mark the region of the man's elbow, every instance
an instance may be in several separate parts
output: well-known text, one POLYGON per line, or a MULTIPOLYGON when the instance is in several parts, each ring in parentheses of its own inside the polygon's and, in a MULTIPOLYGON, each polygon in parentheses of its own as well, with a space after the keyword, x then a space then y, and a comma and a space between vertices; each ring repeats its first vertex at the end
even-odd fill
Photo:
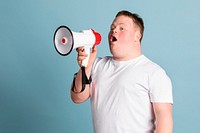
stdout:
POLYGON ((88 95, 78 94, 77 94, 73 92, 71 92, 71 98, 74 103, 79 104, 84 102, 90 97, 88 95))
POLYGON ((75 98, 71 98, 74 103, 79 104, 80 104, 86 101, 87 99, 86 100, 80 99, 75 99, 77 98, 73 99, 75 98))

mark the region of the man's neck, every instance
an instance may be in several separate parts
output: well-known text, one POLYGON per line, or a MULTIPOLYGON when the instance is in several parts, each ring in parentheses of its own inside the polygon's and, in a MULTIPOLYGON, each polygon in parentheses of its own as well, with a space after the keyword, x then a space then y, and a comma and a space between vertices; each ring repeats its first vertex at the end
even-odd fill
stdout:
POLYGON ((141 45, 139 44, 140 45, 135 45, 135 46, 129 49, 128 50, 125 55, 116 57, 114 55, 113 58, 114 60, 121 61, 125 61, 134 59, 142 55, 141 45))
POLYGON ((132 55, 120 57, 114 57, 113 55, 113 59, 117 61, 126 61, 134 59, 142 55, 142 53, 140 52, 139 52, 132 54, 132 55))

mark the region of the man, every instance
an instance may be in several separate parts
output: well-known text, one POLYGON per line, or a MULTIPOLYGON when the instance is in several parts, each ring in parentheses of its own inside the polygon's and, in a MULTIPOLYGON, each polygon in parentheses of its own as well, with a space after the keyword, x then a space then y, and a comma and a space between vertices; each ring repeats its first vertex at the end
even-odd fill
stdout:
MULTIPOLYGON (((144 27, 143 20, 136 14, 131 13, 127 11, 120 11, 116 16, 111 26, 108 37, 110 50, 113 57, 96 58, 97 48, 93 48, 90 57, 88 65, 85 69, 86 76, 89 78, 91 76, 92 81, 90 84, 86 84, 83 92, 82 90, 82 70, 80 69, 75 78, 71 93, 72 100, 76 103, 80 103, 86 101, 89 97, 91 100, 91 104, 93 121, 94 131, 96 133, 152 133, 156 131, 156 133, 172 133, 173 122, 172 117, 172 103, 173 103, 171 82, 169 78, 161 67, 150 60, 142 54, 141 46, 141 42, 143 35, 144 27)), ((81 62, 87 55, 82 48, 78 48, 78 63, 81 67, 81 62)))

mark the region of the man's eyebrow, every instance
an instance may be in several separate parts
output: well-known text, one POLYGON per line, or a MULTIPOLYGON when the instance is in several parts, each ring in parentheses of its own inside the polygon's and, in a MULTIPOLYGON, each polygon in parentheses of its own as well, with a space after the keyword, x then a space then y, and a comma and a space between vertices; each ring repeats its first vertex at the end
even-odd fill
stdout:
POLYGON ((117 23, 119 24, 112 23, 111 26, 122 25, 124 25, 129 26, 127 24, 123 23, 117 23))
POLYGON ((127 24, 123 23, 119 23, 117 24, 113 23, 109 26, 113 27, 111 26, 123 25, 129 26, 127 24))

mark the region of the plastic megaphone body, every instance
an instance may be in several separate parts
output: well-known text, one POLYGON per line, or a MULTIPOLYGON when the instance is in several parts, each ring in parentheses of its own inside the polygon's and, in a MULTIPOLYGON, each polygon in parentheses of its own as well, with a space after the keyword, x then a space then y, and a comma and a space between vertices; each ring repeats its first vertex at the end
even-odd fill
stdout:
POLYGON ((96 32, 92 29, 87 30, 83 30, 79 32, 75 32, 70 30, 67 26, 61 26, 57 28, 54 34, 54 44, 57 51, 60 55, 67 56, 70 52, 71 54, 72 49, 75 49, 79 47, 84 47, 85 52, 88 54, 87 58, 82 61, 82 66, 85 67, 87 66, 90 54, 90 49, 96 45, 98 45, 101 41, 101 35, 97 32, 96 32))

